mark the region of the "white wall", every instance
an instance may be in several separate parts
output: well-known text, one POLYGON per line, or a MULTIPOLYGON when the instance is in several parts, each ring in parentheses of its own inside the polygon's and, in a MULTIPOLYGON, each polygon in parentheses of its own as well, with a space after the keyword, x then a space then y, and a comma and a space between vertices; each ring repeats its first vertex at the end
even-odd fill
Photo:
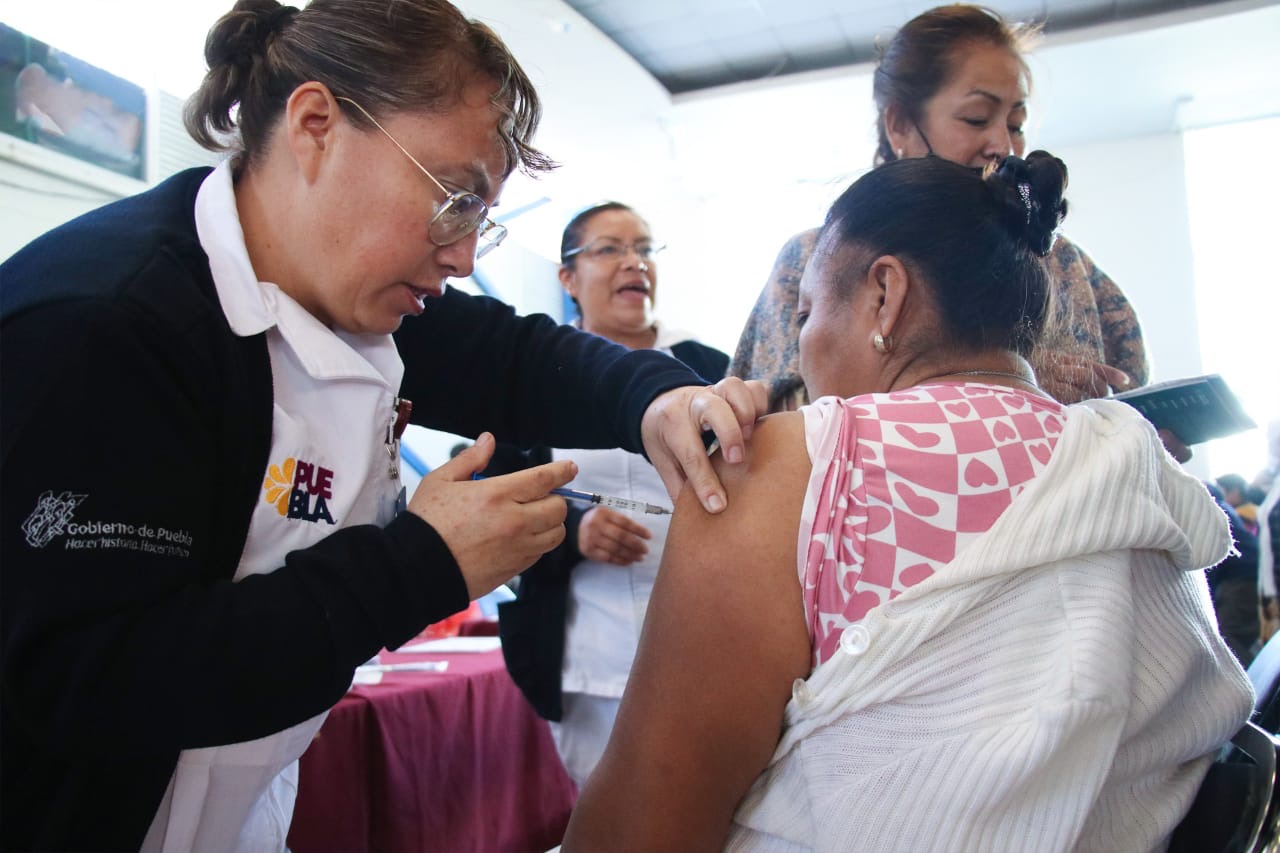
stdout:
POLYGON ((820 225, 828 206, 848 184, 870 166, 875 141, 869 70, 858 69, 837 74, 815 75, 765 88, 747 87, 710 97, 679 97, 671 119, 681 177, 680 192, 659 214, 669 227, 671 247, 662 259, 659 313, 674 324, 699 334, 706 342, 732 354, 741 329, 784 243, 794 234, 820 225))
MULTIPOLYGON (((549 259, 557 260, 562 228, 577 210, 603 198, 622 200, 642 210, 661 206, 674 192, 674 165, 666 124, 671 105, 665 89, 621 49, 560 0, 461 0, 458 5, 469 15, 488 23, 504 38, 535 85, 543 102, 544 118, 535 143, 561 164, 558 169, 534 181, 518 173, 508 182, 496 214, 546 198, 547 202, 508 223, 512 240, 549 259)), ((548 286, 560 288, 553 275, 548 286)))
POLYGON ((1265 152, 1280 151, 1280 116, 1264 120, 1236 123, 1191 131, 1183 138, 1188 168, 1188 206, 1193 231, 1201 350, 1206 373, 1221 373, 1259 428, 1196 448, 1197 458, 1204 454, 1214 475, 1235 472, 1251 479, 1265 467, 1268 456, 1267 424, 1280 424, 1280 386, 1276 373, 1275 338, 1280 310, 1280 269, 1274 262, 1274 249, 1280 218, 1274 200, 1280 196, 1280 172, 1270 167, 1235 169, 1235 152, 1249 152, 1238 160, 1244 164, 1267 159, 1265 152))
MULTIPOLYGON (((1181 133, 1056 148, 1054 152, 1066 162, 1070 171, 1068 197, 1071 205, 1063 231, 1095 260, 1099 267, 1116 281, 1138 313, 1151 366, 1151 382, 1197 375, 1203 372, 1199 344, 1200 332, 1181 133)), ((1203 452, 1184 466, 1195 475, 1206 479, 1213 473, 1203 452)))
MULTIPOLYGON (((5 158, 4 153, 22 142, 0 138, 0 259, 6 258, 31 240, 55 226, 121 196, 122 192, 109 190, 79 181, 57 176, 5 158)), ((62 156, 50 153, 53 158, 62 156)))
POLYGON ((1201 361, 1196 342, 1199 336, 1190 226, 1188 219, 1182 137, 1178 133, 1059 148, 1053 151, 1067 163, 1070 174, 1067 195, 1071 206, 1062 231, 1077 243, 1118 283, 1135 308, 1142 323, 1154 382, 1200 373, 1201 361))

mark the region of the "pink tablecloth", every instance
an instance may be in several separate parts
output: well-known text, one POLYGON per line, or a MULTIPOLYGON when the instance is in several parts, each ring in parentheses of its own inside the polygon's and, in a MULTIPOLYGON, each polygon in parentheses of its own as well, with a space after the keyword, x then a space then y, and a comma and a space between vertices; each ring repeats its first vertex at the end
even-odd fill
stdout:
POLYGON ((576 793, 558 758, 546 723, 538 718, 505 673, 500 651, 435 655, 382 653, 383 663, 445 659, 450 663, 446 673, 386 673, 381 684, 354 687, 333 709, 318 736, 300 761, 299 794, 287 846, 295 853, 381 851, 543 851, 559 845, 576 793))

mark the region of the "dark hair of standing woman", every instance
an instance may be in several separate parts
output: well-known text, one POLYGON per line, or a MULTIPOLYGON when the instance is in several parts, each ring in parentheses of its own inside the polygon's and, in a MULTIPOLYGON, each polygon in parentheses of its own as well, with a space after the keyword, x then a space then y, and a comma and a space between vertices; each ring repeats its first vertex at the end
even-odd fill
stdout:
MULTIPOLYGON (((211 28, 205 43, 206 77, 186 105, 185 126, 196 142, 212 150, 241 152, 240 168, 250 168, 263 149, 294 88, 307 81, 320 81, 337 97, 351 98, 375 115, 401 111, 445 111, 454 105, 477 75, 490 78, 499 86, 493 100, 505 116, 498 129, 507 155, 507 175, 517 167, 528 173, 547 171, 556 164, 530 144, 542 111, 534 87, 500 39, 485 24, 467 19, 457 8, 442 0, 313 0, 302 10, 270 0, 241 0, 211 28)), ((348 117, 356 124, 372 127, 357 110, 348 117)))
POLYGON ((830 209, 819 240, 833 233, 841 245, 857 248, 852 262, 834 284, 845 299, 878 257, 895 255, 932 290, 942 328, 935 331, 956 348, 976 350, 1003 348, 1027 356, 1042 332, 1050 283, 1041 258, 1048 253, 1067 206, 1062 196, 1068 180, 1064 163, 1044 151, 1034 151, 1025 160, 1011 156, 985 174, 937 157, 909 158, 888 163, 864 175, 839 197, 830 209))
POLYGON ((899 29, 887 45, 881 48, 873 78, 873 98, 877 108, 878 145, 873 164, 878 165, 899 159, 889 143, 884 123, 885 111, 893 104, 919 126, 922 119, 925 103, 947 83, 965 49, 977 43, 1005 48, 1017 58, 1028 81, 1031 75, 1022 56, 1039 37, 1039 26, 1009 23, 994 11, 980 6, 956 4, 937 7, 920 14, 899 29))

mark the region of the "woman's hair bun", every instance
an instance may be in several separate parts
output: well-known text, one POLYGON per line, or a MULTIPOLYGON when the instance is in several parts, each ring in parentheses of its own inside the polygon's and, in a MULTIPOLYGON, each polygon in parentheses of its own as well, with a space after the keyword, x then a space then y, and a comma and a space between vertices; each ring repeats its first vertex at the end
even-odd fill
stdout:
POLYGON ((241 68, 249 68, 255 59, 263 55, 269 40, 299 11, 296 7, 283 5, 275 0, 238 0, 230 12, 223 16, 209 33, 205 45, 205 59, 211 69, 223 65, 230 65, 241 68))
POLYGON ((218 20, 207 35, 204 48, 208 70, 201 86, 187 102, 184 112, 184 124, 193 139, 205 148, 216 151, 228 150, 236 146, 227 139, 232 138, 245 126, 262 127, 267 125, 259 114, 264 108, 245 104, 246 96, 256 103, 254 92, 271 88, 273 75, 268 67, 268 53, 272 37, 280 32, 300 10, 273 0, 238 0, 232 9, 218 20))
POLYGON ((1055 233, 1067 212, 1067 203, 1063 196, 1067 183, 1067 168, 1061 160, 1045 151, 1037 150, 1029 154, 1025 160, 1016 156, 1008 156, 986 179, 987 185, 995 195, 1003 213, 1002 219, 1013 234, 1026 242, 1035 253, 1041 256, 1047 255, 1053 245, 1055 233))

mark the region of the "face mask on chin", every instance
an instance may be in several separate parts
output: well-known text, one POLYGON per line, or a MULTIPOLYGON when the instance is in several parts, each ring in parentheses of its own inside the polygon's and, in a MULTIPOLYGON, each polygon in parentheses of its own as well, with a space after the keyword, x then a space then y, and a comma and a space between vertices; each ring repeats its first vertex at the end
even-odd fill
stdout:
MULTIPOLYGON (((925 156, 941 159, 945 159, 935 153, 929 141, 920 128, 916 123, 915 128, 918 134, 925 145, 928 152, 925 156)), ((983 176, 986 170, 986 166, 978 167, 971 167, 961 164, 957 164, 970 171, 980 177, 983 176)))

